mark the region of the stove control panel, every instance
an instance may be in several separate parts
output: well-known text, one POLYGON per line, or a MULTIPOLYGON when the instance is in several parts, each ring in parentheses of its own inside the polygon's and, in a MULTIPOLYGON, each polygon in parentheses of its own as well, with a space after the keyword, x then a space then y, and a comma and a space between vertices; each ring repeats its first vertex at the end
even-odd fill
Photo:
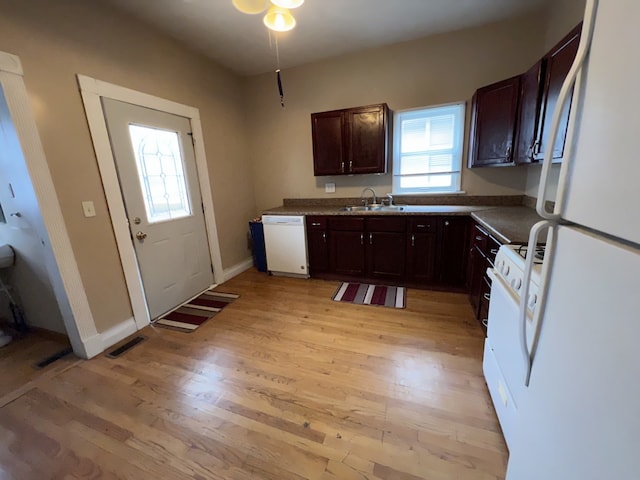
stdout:
MULTIPOLYGON (((519 300, 523 289, 524 279, 525 260, 521 254, 524 247, 517 245, 503 245, 498 251, 495 262, 495 268, 496 272, 505 282, 510 288, 515 297, 519 300)), ((540 279, 541 263, 534 264, 534 265, 527 304, 529 311, 533 313, 537 304, 540 279)))

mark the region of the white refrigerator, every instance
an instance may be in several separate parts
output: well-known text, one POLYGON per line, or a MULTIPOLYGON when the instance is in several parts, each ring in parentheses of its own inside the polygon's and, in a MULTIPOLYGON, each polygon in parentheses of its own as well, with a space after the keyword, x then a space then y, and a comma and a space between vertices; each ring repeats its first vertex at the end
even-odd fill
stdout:
POLYGON ((577 73, 571 114, 573 119, 561 172, 555 210, 551 213, 542 210, 551 158, 544 161, 538 205, 539 213, 549 219, 552 225, 543 267, 544 288, 534 345, 528 353, 531 370, 526 393, 522 396, 507 471, 507 480, 640 480, 640 27, 640 0, 588 0, 581 45, 576 62, 563 89, 567 94, 577 73))

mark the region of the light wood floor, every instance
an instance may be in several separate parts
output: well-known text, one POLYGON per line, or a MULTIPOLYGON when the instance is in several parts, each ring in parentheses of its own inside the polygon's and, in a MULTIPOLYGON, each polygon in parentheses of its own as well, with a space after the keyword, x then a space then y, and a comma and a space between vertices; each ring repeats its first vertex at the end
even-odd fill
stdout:
POLYGON ((189 479, 311 479, 334 480, 503 479, 507 453, 483 378, 481 367, 483 336, 464 295, 409 290, 407 310, 336 303, 330 299, 338 283, 269 277, 251 269, 218 288, 242 296, 191 335, 150 326, 142 332, 150 338, 116 360, 102 356, 78 364, 52 378, 42 379, 36 386, 0 410, 0 478, 31 479, 66 478, 189 479))
MULTIPOLYGON (((74 356, 70 355, 42 369, 36 369, 34 365, 70 346, 69 340, 62 335, 33 331, 21 336, 14 336, 14 340, 7 346, 0 348, 0 406, 4 405, 6 396, 12 392, 44 375, 50 375, 78 359, 74 356)), ((3 325, 2 330, 8 330, 3 325)))

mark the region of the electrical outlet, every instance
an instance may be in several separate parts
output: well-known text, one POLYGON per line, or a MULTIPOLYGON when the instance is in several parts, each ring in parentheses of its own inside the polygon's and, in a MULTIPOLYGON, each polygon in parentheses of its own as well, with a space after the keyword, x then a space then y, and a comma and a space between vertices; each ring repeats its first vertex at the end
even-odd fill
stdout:
POLYGON ((92 201, 83 201, 82 204, 83 212, 85 217, 95 217, 96 215, 94 204, 92 201))
POLYGON ((335 193, 336 189, 335 187, 335 183, 325 183, 325 193, 335 193))

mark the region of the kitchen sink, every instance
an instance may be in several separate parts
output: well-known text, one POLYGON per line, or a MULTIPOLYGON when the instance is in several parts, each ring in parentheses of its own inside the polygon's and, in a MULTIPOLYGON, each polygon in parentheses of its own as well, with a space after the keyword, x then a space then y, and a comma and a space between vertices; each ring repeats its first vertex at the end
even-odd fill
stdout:
POLYGON ((367 211, 371 209, 367 206, 347 206, 339 209, 341 211, 345 211, 349 212, 356 211, 367 211))
POLYGON ((405 207, 400 205, 393 205, 391 206, 387 206, 371 207, 370 210, 375 211, 388 211, 392 212, 395 211, 403 211, 405 207))
POLYGON ((403 211, 406 206, 395 205, 391 206, 381 205, 368 205, 366 206, 349 206, 343 207, 338 210, 343 211, 349 212, 370 211, 377 211, 386 212, 403 211))

